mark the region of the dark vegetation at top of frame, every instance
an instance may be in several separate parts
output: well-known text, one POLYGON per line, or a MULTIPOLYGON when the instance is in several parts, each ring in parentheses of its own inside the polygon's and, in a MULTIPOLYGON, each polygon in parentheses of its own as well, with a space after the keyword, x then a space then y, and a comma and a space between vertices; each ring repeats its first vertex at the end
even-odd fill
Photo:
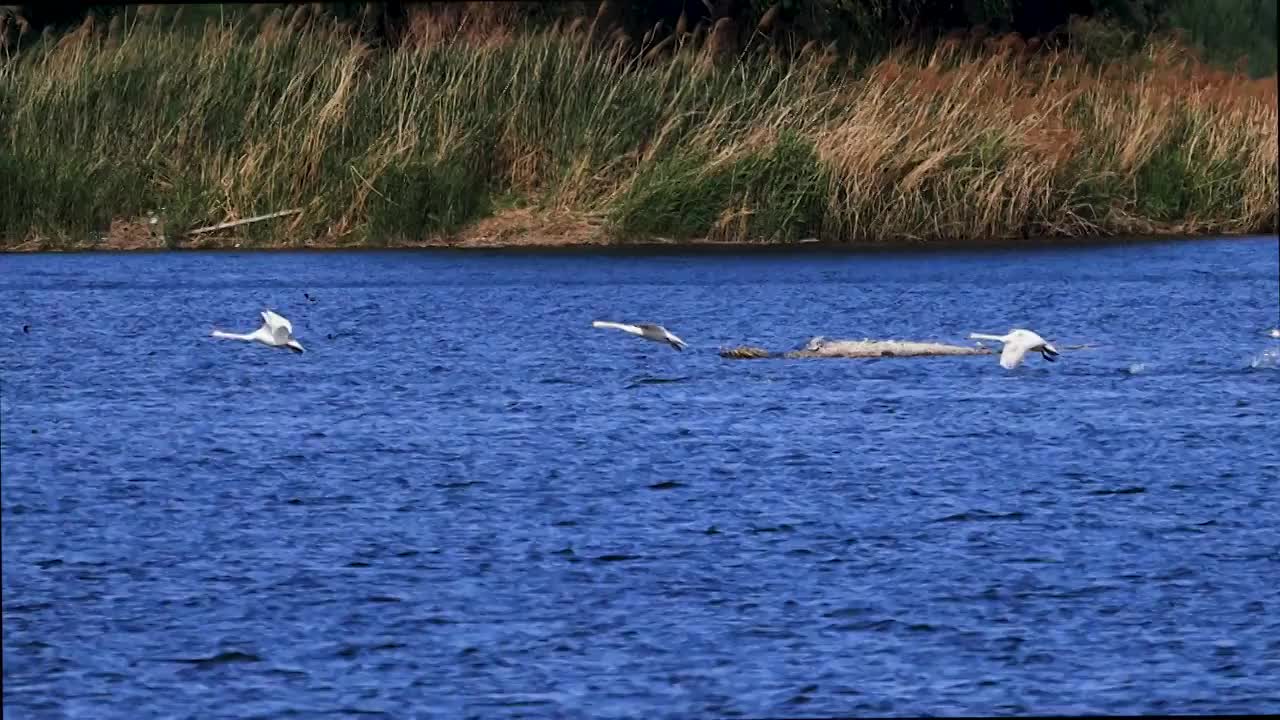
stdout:
MULTIPOLYGON (((1276 0, 596 0, 549 3, 512 3, 511 11, 536 26, 572 22, 578 18, 595 23, 600 34, 621 32, 630 38, 644 38, 631 44, 642 53, 683 23, 688 29, 719 27, 720 34, 732 37, 739 48, 764 35, 774 46, 795 50, 812 41, 845 55, 871 59, 903 43, 928 44, 947 34, 997 35, 1011 33, 1050 47, 1065 44, 1071 16, 1099 20, 1107 29, 1096 38, 1069 38, 1079 45, 1093 45, 1100 49, 1098 60, 1136 49, 1154 32, 1177 32, 1212 63, 1242 68, 1255 77, 1275 74, 1277 59, 1276 0)), ((33 38, 51 38, 76 27, 91 15, 104 20, 121 13, 138 12, 139 4, 88 2, 41 2, 0 6, 0 44, 8 55, 34 45, 33 38)), ((468 3, 414 2, 309 2, 310 12, 345 21, 373 47, 395 48, 407 27, 410 8, 456 5, 464 12, 468 3)), ((181 9, 188 22, 197 24, 208 18, 257 13, 298 3, 208 4, 162 6, 169 14, 181 9)))

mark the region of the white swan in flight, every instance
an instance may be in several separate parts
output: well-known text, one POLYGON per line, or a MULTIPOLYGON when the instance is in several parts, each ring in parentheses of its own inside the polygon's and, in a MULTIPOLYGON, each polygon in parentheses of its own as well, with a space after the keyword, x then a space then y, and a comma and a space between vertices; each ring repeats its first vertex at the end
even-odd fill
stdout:
POLYGON ((1025 329, 1014 329, 1004 336, 975 333, 969 335, 970 339, 997 341, 1003 343, 1003 349, 1000 358, 1000 365, 1006 369, 1013 369, 1021 363, 1026 353, 1030 351, 1039 351, 1046 360, 1053 361, 1059 353, 1055 348, 1036 333, 1025 329))
POLYGON ((686 343, 663 327, 659 325, 648 323, 643 323, 635 325, 604 321, 593 321, 592 327, 606 329, 615 329, 636 335, 655 342, 667 343, 680 352, 686 347, 686 343))
POLYGON ((224 332, 215 329, 212 333, 212 337, 248 341, 255 341, 271 347, 283 347, 300 353, 304 352, 303 346, 293 337, 291 323, 286 319, 270 310, 265 310, 261 313, 264 324, 252 333, 242 334, 224 332))

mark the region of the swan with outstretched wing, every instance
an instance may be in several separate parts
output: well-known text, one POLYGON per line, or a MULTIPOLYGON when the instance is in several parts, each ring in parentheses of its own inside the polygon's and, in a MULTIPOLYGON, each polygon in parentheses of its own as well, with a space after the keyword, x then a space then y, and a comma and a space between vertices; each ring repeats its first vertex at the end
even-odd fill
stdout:
POLYGON ((239 340, 260 343, 270 347, 286 348, 299 353, 304 352, 304 348, 294 337, 291 323, 285 318, 270 310, 263 310, 261 314, 263 321, 263 325, 253 332, 244 334, 232 333, 216 330, 210 336, 218 338, 239 340))
POLYGON ((1006 369, 1013 369, 1021 363, 1028 352, 1040 352, 1045 359, 1052 362, 1060 353, 1049 343, 1036 333, 1025 329, 1015 329, 1002 336, 977 333, 971 333, 968 338, 978 340, 989 340, 1003 343, 1003 347, 1000 357, 1000 365, 1006 369))
POLYGON ((687 346, 685 342, 662 326, 650 323, 629 324, 605 321, 593 321, 593 327, 604 329, 616 329, 656 342, 668 344, 676 350, 681 351, 687 346))

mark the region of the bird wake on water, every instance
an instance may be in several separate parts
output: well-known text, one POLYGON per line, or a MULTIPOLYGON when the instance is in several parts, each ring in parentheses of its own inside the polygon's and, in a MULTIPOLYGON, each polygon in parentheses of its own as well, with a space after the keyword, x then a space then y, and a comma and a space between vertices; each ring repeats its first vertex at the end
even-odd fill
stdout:
POLYGON ((263 325, 253 332, 245 334, 230 333, 214 329, 211 337, 254 342, 258 342, 270 347, 286 348, 299 353, 305 352, 303 346, 293 337, 291 323, 283 317, 270 310, 261 311, 263 325))

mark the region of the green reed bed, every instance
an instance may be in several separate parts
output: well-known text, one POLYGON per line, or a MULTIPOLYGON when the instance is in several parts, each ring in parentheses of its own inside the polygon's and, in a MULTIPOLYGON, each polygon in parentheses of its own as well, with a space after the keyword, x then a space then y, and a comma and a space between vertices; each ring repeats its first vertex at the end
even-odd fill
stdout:
POLYGON ((653 63, 588 45, 584 37, 546 31, 445 41, 411 36, 396 52, 368 48, 331 22, 283 23, 273 18, 257 27, 209 24, 197 35, 143 22, 108 34, 88 27, 2 62, 0 77, 0 227, 4 248, 85 247, 117 219, 137 219, 158 211, 171 238, 197 226, 299 207, 300 215, 236 228, 235 241, 260 246, 381 245, 446 238, 511 205, 593 219, 617 242, 652 239, 789 242, 808 237, 892 243, 1072 235, 1275 232, 1277 216, 1276 80, 1255 80, 1206 69, 1172 45, 1151 47, 1145 58, 1099 68, 1066 53, 1028 52, 1011 44, 984 51, 947 42, 930 51, 904 49, 857 72, 810 57, 786 64, 750 53, 747 60, 713 63, 691 44, 653 63))

